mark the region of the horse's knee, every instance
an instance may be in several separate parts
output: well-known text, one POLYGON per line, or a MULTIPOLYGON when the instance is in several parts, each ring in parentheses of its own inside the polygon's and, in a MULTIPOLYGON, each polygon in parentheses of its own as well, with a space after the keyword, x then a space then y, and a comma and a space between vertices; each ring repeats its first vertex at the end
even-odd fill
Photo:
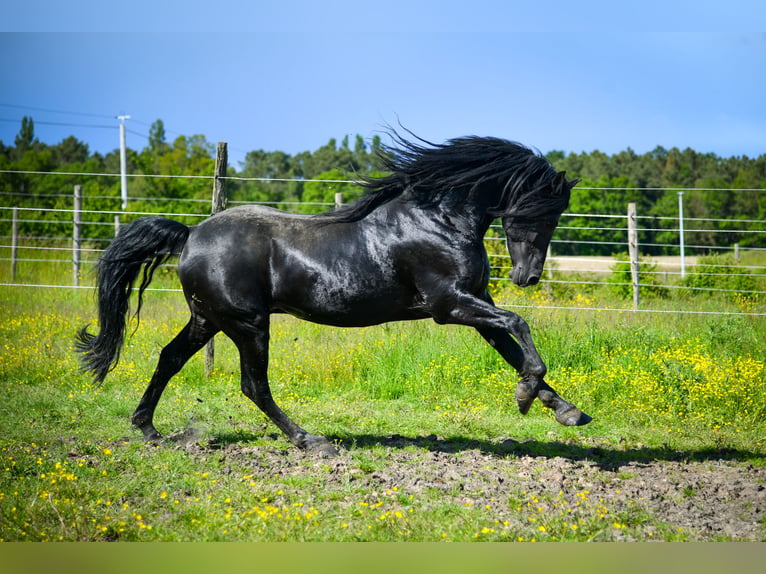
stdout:
POLYGON ((547 373, 547 366, 541 361, 532 364, 528 367, 527 372, 529 376, 538 379, 543 379, 547 373))
POLYGON ((528 335, 530 331, 529 327, 526 321, 519 315, 514 313, 510 313, 509 321, 507 326, 507 330, 516 336, 528 335))

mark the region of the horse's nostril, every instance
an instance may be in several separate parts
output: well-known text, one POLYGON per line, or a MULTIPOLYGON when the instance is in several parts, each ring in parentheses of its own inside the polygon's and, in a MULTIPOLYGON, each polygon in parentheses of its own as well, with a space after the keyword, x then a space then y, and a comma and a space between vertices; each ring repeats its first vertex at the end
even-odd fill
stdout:
POLYGON ((538 283, 540 279, 538 276, 530 276, 527 281, 527 286, 532 286, 538 284, 538 283))

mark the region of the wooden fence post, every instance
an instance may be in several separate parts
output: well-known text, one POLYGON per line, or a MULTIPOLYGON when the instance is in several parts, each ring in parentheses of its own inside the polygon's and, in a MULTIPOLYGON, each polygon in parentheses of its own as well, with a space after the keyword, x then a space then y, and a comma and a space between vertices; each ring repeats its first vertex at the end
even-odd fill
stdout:
POLYGON ((79 286, 81 258, 81 221, 82 199, 82 189, 81 185, 74 185, 74 192, 73 227, 73 280, 74 286, 79 286))
POLYGON ((212 213, 214 214, 226 209, 227 205, 227 196, 225 190, 225 178, 227 170, 228 156, 226 142, 218 142, 216 152, 213 193, 212 198, 212 213))
MULTIPOLYGON (((212 201, 212 213, 214 214, 226 209, 227 203, 227 197, 225 189, 225 178, 227 170, 228 156, 226 142, 218 142, 216 151, 216 155, 212 201)), ((204 372, 207 379, 211 376, 214 366, 214 338, 206 345, 205 352, 204 372)))
POLYGON ((335 198, 334 200, 335 204, 335 208, 336 210, 341 208, 344 204, 344 200, 343 193, 338 192, 340 193, 335 193, 335 198))
POLYGON ((18 248, 19 222, 19 209, 15 206, 12 210, 12 235, 11 258, 11 282, 15 281, 17 268, 18 248))
POLYGON ((636 203, 629 203, 627 212, 628 228, 628 244, 632 284, 633 290, 633 301, 634 309, 638 309, 640 300, 639 257, 638 247, 637 226, 636 203))

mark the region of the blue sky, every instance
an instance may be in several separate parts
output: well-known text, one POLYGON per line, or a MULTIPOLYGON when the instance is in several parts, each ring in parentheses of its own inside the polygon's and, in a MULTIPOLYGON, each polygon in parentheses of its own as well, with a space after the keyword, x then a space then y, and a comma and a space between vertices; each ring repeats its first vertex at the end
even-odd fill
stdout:
POLYGON ((70 134, 89 144, 91 151, 108 152, 119 145, 116 115, 128 113, 128 147, 142 149, 152 121, 163 119, 168 136, 204 134, 210 142, 228 141, 232 166, 253 149, 281 150, 293 155, 357 133, 368 139, 397 121, 424 138, 437 142, 464 134, 491 135, 517 140, 542 150, 619 152, 629 147, 642 154, 659 145, 729 156, 766 154, 766 4, 760 0, 731 0, 709 9, 704 2, 646 0, 640 3, 489 0, 382 2, 345 1, 217 2, 134 1, 115 10, 102 1, 28 2, 5 7, 0 32, 0 141, 12 143, 24 114, 33 116, 37 138, 53 145, 70 134))

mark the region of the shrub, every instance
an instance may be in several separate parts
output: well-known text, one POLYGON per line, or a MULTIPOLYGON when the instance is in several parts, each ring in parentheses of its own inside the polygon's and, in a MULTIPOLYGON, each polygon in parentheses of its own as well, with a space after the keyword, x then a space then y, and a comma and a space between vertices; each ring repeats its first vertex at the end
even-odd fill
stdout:
MULTIPOLYGON (((630 260, 626 254, 617 254, 615 257, 616 262, 611 268, 611 273, 606 280, 609 285, 610 291, 617 296, 624 299, 631 299, 633 295, 632 279, 631 275, 630 260)), ((643 297, 653 297, 658 298, 667 296, 668 290, 662 286, 657 285, 657 265, 646 261, 639 258, 639 275, 640 295, 643 297)))
POLYGON ((727 295, 732 298, 738 295, 733 291, 753 291, 758 290, 758 284, 755 278, 746 267, 739 266, 731 254, 704 256, 699 258, 697 265, 692 266, 683 281, 683 285, 695 289, 699 293, 706 289, 715 290, 726 290, 730 291, 727 295))

